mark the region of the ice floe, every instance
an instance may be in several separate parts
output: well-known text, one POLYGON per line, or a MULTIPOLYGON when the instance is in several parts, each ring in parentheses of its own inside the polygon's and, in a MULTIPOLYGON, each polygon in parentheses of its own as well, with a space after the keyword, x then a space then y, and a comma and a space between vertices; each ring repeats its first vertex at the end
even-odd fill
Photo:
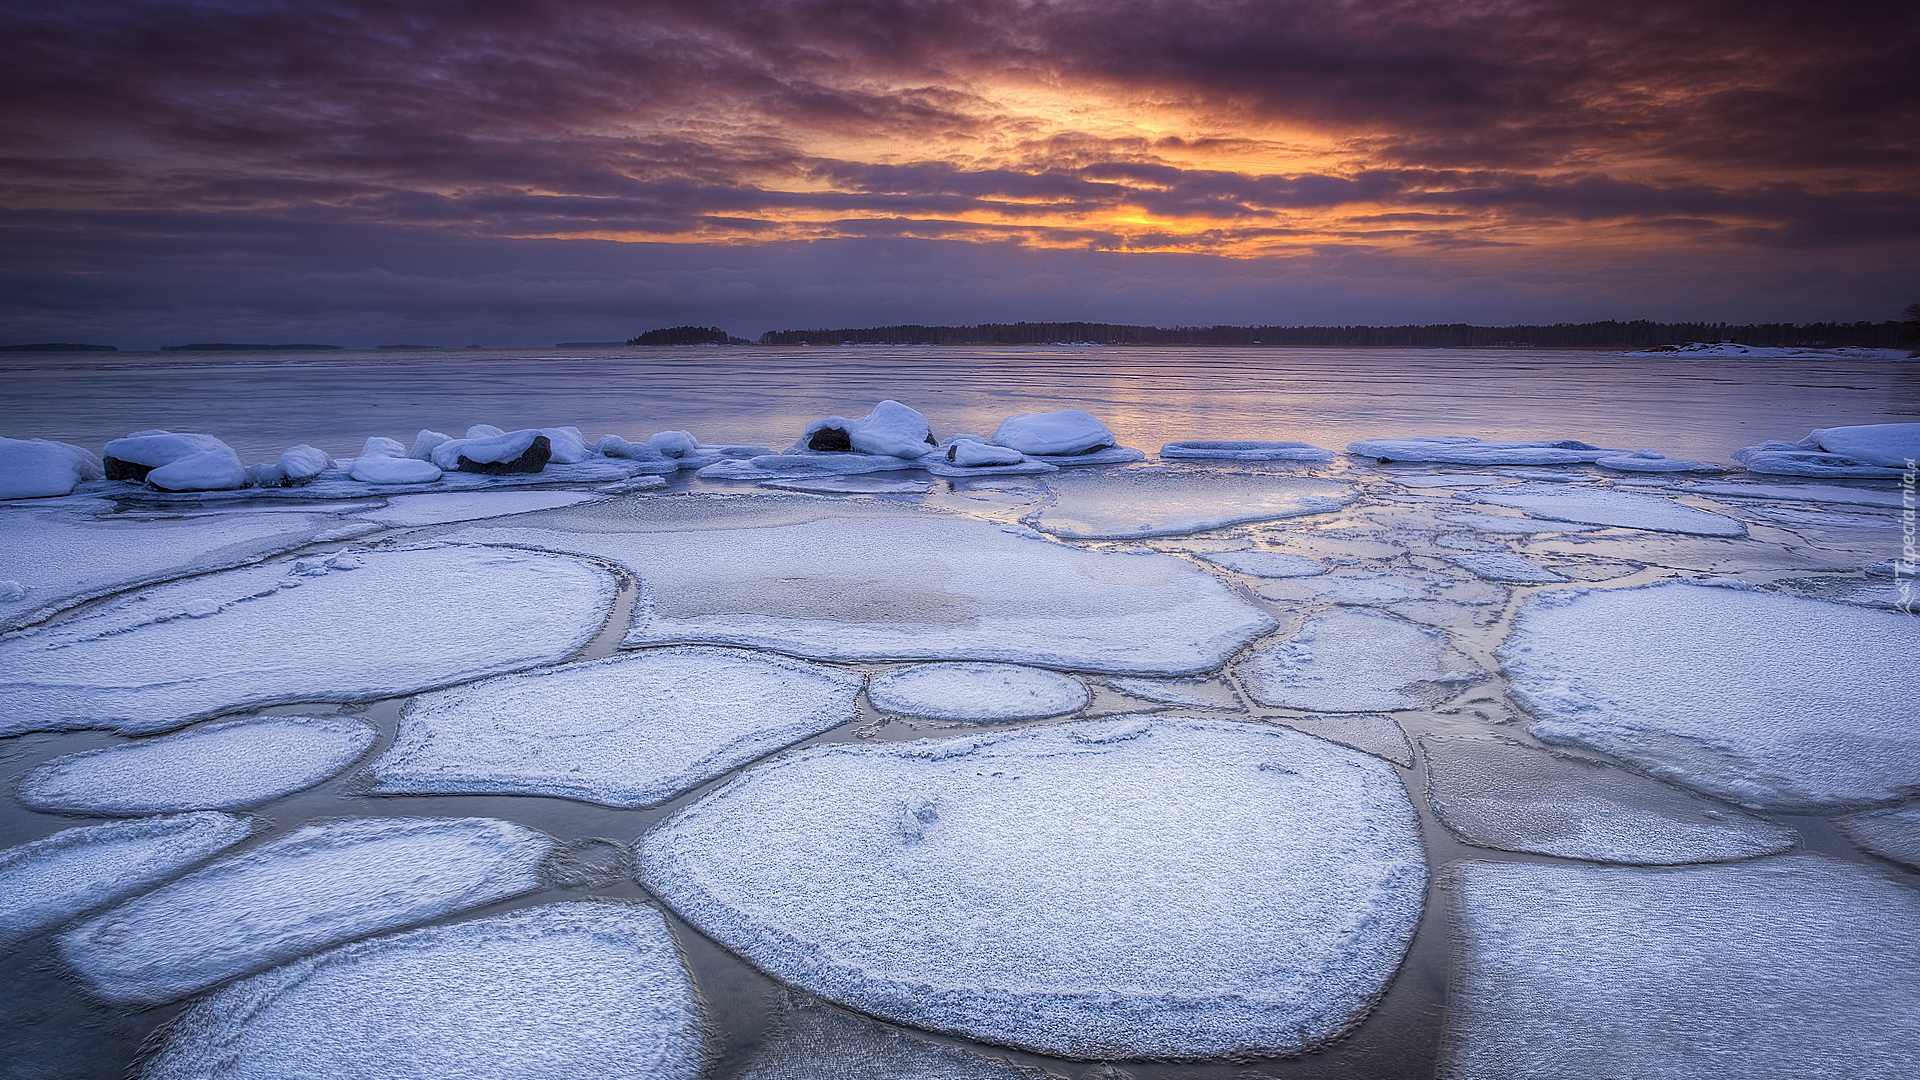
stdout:
POLYGON ((104 478, 101 460, 85 448, 62 442, 40 439, 23 440, 0 437, 0 499, 57 497, 69 494, 81 483, 104 478))
POLYGON ((657 911, 641 904, 602 900, 545 905, 463 923, 425 928, 349 944, 241 981, 203 998, 164 1028, 141 1073, 146 1080, 573 1080, 616 1076, 633 1080, 691 1080, 700 1075, 702 1032, 698 1001, 670 931, 657 911))
POLYGON ((1225 720, 1125 717, 909 743, 809 747, 755 768, 651 830, 639 845, 645 884, 707 934, 783 981, 869 1014, 932 1030, 1071 1058, 1196 1058, 1305 1051, 1338 1036, 1368 1011, 1398 966, 1420 913, 1426 875, 1415 820, 1399 778, 1385 762, 1282 728, 1225 720))
POLYGON ((1903 470, 1911 469, 1916 458, 1920 458, 1920 422, 1836 427, 1814 430, 1810 435, 1825 451, 1845 456, 1868 464, 1903 470))
POLYGON ((1841 833, 1858 846, 1876 855, 1920 870, 1920 807, 1909 807, 1855 814, 1835 819, 1834 824, 1841 833))
POLYGON ((1590 463, 1601 457, 1629 454, 1628 450, 1595 446, 1575 440, 1539 441, 1496 441, 1457 436, 1433 436, 1393 439, 1360 440, 1349 445, 1347 452, 1381 461, 1412 461, 1483 465, 1532 465, 1590 463))
POLYGON ((205 726, 182 733, 54 758, 29 772, 16 790, 21 802, 36 810, 109 816, 192 810, 217 810, 247 807, 310 787, 344 770, 371 747, 378 734, 374 727, 354 718, 270 716, 205 726))
POLYGON ((1276 441, 1189 440, 1164 444, 1159 452, 1162 459, 1208 459, 1258 461, 1284 460, 1315 461, 1332 460, 1333 452, 1302 442, 1276 441))
POLYGON ((1291 639, 1259 649, 1239 664, 1238 676, 1250 695, 1260 704, 1313 711, 1364 712, 1413 708, 1422 703, 1415 684, 1442 679, 1442 638, 1437 632, 1394 617, 1367 611, 1342 611, 1309 620, 1291 639))
POLYGON ((1911 688, 1920 684, 1920 621, 1902 614, 1739 588, 1667 583, 1637 588, 1548 592, 1529 598, 1501 655, 1515 695, 1538 718, 1529 729, 1544 741, 1585 746, 1628 761, 1655 775, 1745 805, 1792 809, 1863 806, 1894 801, 1920 784, 1920 732, 1912 725, 1911 688))
POLYGON ((760 481, 761 486, 774 489, 824 494, 887 495, 927 495, 932 487, 927 481, 891 480, 856 475, 852 476, 833 476, 810 479, 760 481))
POLYGON ((783 454, 721 460, 698 469, 696 475, 704 479, 763 480, 819 478, 920 468, 916 460, 884 455, 873 455, 854 452, 790 452, 783 454))
POLYGON ((1797 442, 1771 440, 1733 452, 1732 458, 1746 465, 1750 473, 1845 478, 1898 478, 1911 468, 1910 462, 1920 457, 1920 423, 1845 426, 1816 430, 1797 442))
POLYGON ((1122 693, 1147 701, 1222 709, 1237 710, 1241 707, 1232 689, 1219 680, 1185 679, 1111 678, 1107 682, 1122 693))
POLYGON ((1681 868, 1631 868, 1473 862, 1454 872, 1456 963, 1440 1075, 1461 1080, 1596 1080, 1620 1077, 1673 1080, 1719 1077, 1784 1080, 1833 1075, 1894 1078, 1909 1075, 1920 1051, 1920 894, 1869 867, 1813 856, 1787 856, 1731 865, 1681 868))
POLYGON ((1037 414, 1017 414, 1006 419, 988 440, 992 444, 1007 447, 1029 455, 1060 456, 1084 456, 1116 446, 1117 441, 1112 432, 1093 416, 1081 410, 1070 409, 1037 414))
POLYGON ((1055 500, 1030 519, 1042 531, 1073 539, 1127 538, 1178 535, 1236 524, 1332 512, 1350 503, 1358 494, 1352 484, 1319 478, 1162 467, 1149 467, 1108 472, 1066 473, 1050 476, 1044 481, 1056 494, 1055 500))
POLYGON ((1476 513, 1444 513, 1435 515, 1438 520, 1471 528, 1484 532, 1518 535, 1570 532, 1589 532, 1601 527, 1595 525, 1476 513))
POLYGON ((1898 508, 1903 505, 1900 491, 1815 484, 1695 483, 1673 489, 1681 492, 1717 496, 1731 496, 1746 499, 1772 499, 1898 508))
POLYGON ((1445 559, 1487 580, 1514 583, 1550 583, 1567 582, 1568 578, 1521 556, 1505 553, 1461 553, 1442 555, 1445 559))
POLYGON ((1684 472, 1717 473, 1730 471, 1728 467, 1709 463, 1668 457, 1655 451, 1644 449, 1630 454, 1611 455, 1594 459, 1593 463, 1601 467, 1621 471, 1640 473, 1673 473, 1684 472))
POLYGON ((583 561, 547 553, 456 545, 350 553, 230 570, 131 592, 72 619, 0 640, 0 734, 93 727, 148 733, 250 707, 301 702, 362 700, 413 692, 561 660, 586 644, 601 627, 617 590, 610 573, 583 561))
POLYGON ((247 838, 252 824, 247 818, 216 812, 200 812, 116 822, 70 829, 0 852, 0 947, 6 947, 32 935, 60 925, 158 885, 247 838))
POLYGON ((840 669, 736 649, 691 646, 647 649, 636 654, 493 679, 416 697, 406 708, 394 746, 370 768, 377 794, 503 793, 546 795, 622 807, 651 806, 775 750, 853 720, 862 677, 840 669))
POLYGON ((1060 1080, 1051 1073, 986 1057, 962 1048, 915 1035, 830 1006, 807 996, 786 991, 772 1025, 773 1035, 736 1075, 736 1080, 956 1080, 1060 1080))
POLYGON ((308 825, 205 867, 98 916, 63 935, 59 952, 95 995, 112 1002, 164 1003, 353 938, 410 925, 539 889, 538 867, 553 842, 541 833, 510 822, 484 818, 357 818, 308 825))
POLYGON ((1514 508, 1538 518, 1654 531, 1713 536, 1745 536, 1745 525, 1726 516, 1692 508, 1658 496, 1590 487, 1529 483, 1492 490, 1463 493, 1458 497, 1514 508))
POLYGON ((1328 569, 1325 563, 1305 556, 1275 551, 1237 551, 1200 554, 1200 560, 1249 576, 1272 579, 1314 576, 1325 573, 1328 569))
POLYGON ((902 716, 949 721, 982 722, 1028 720, 1067 714, 1083 708, 1089 702, 1089 691, 1076 678, 1043 669, 1010 664, 949 662, 914 665, 874 678, 868 689, 869 700, 878 710, 902 716))
POLYGON ((926 416, 895 400, 883 400, 876 405, 867 416, 855 420, 834 416, 811 422, 792 449, 797 452, 851 452, 917 460, 931 451, 938 441, 933 438, 926 416))
POLYGON ((246 487, 251 480, 232 448, 214 436, 195 433, 176 433, 158 429, 138 432, 106 443, 103 453, 105 479, 143 481, 163 491, 205 491, 246 487))
POLYGON ((520 491, 489 491, 402 495, 389 498, 384 507, 357 515, 361 519, 393 527, 413 527, 503 516, 575 505, 604 497, 598 493, 562 490, 524 490, 520 491))
POLYGON ((1676 864, 1735 860, 1783 852, 1793 847, 1798 835, 1791 829, 1606 764, 1499 740, 1424 736, 1420 741, 1428 772, 1428 799, 1439 818, 1465 841, 1487 847, 1596 861, 1641 864, 1676 864))
POLYGON ((1288 716, 1271 716, 1261 718, 1267 722, 1280 724, 1384 759, 1410 769, 1414 761, 1411 746, 1402 728, 1390 718, 1376 715, 1352 714, 1298 717, 1288 716))

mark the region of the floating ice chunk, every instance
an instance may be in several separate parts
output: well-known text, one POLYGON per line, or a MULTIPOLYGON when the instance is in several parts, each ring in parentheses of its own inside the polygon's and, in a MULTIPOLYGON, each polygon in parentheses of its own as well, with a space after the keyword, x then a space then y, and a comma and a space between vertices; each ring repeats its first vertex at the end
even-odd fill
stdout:
POLYGON ((951 721, 986 722, 1036 719, 1073 713, 1087 705, 1090 693, 1077 679, 1056 672, 1010 664, 948 662, 915 665, 875 678, 867 690, 870 702, 880 710, 902 716, 951 721))
POLYGON ((774 1034, 737 1076, 737 1080, 951 1080, 1063 1080, 1051 1073, 986 1057, 953 1045, 935 1042, 821 1003, 816 999, 788 992, 773 1025, 774 1034))
POLYGON ((1798 841, 1794 830, 1611 766, 1504 741, 1423 736, 1420 743, 1428 768, 1428 798, 1439 818, 1464 841, 1487 847, 1604 862, 1647 864, 1674 864, 1736 860, 1788 851, 1798 841))
POLYGON ((1107 681, 1116 689, 1125 694, 1148 701, 1223 709, 1238 710, 1240 705, 1231 688, 1218 680, 1178 679, 1113 678, 1107 681))
POLYGON ((1425 875, 1415 820, 1400 780, 1386 763, 1285 729, 1225 720, 1134 717, 1033 727, 973 737, 898 744, 808 747, 757 767, 656 827, 641 840, 642 879, 702 931, 783 981, 864 1012, 932 1030, 1074 1058, 1205 1058, 1306 1051, 1340 1034, 1366 1013, 1398 966, 1419 915, 1425 875))
POLYGON ((1505 553, 1463 553, 1459 554, 1443 554, 1443 558, 1487 580, 1516 583, 1552 583, 1565 582, 1570 579, 1523 557, 1505 553))
POLYGON ((1434 544, 1439 547, 1457 551, 1478 552, 1502 552, 1506 549, 1500 544, 1483 538, 1477 534, 1461 532, 1443 534, 1435 537, 1434 544))
POLYGON ((1756 499, 1775 499, 1896 508, 1902 507, 1901 494, 1896 490, 1882 490, 1813 484, 1695 483, 1674 489, 1683 492, 1721 497, 1726 496, 1756 499))
POLYGON ((1162 459, 1215 459, 1256 461, 1277 460, 1319 461, 1333 459, 1332 452, 1307 443, 1279 441, 1210 441, 1204 440, 1165 443, 1159 451, 1162 459))
POLYGON ((20 802, 35 810, 106 816, 189 810, 235 809, 254 805, 310 787, 342 771, 370 748, 379 734, 371 725, 348 717, 316 718, 271 716, 206 726, 182 733, 54 758, 27 774, 18 787, 20 802))
POLYGON ((986 466, 1003 466, 1018 465, 1028 460, 1025 454, 1011 448, 996 446, 974 439, 957 439, 947 447, 945 457, 950 464, 970 469, 986 466))
POLYGON ((666 923, 654 909, 637 903, 603 900, 539 906, 474 921, 431 927, 357 942, 257 975, 207 996, 162 1029, 159 1044, 141 1071, 146 1080, 556 1080, 617 1076, 637 1080, 692 1080, 701 1074, 701 1016, 693 988, 666 923))
POLYGON ((926 418, 919 412, 897 401, 883 400, 865 417, 852 420, 835 416, 812 422, 791 450, 798 452, 851 452, 914 459, 924 456, 936 445, 926 418))
POLYGON ((443 471, 431 462, 418 460, 395 454, 363 455, 354 461, 348 475, 353 479, 364 483, 383 484, 405 484, 426 483, 438 480, 443 471))
POLYGON ((104 472, 100 459, 84 448, 67 443, 40 439, 21 440, 0 437, 0 499, 55 497, 70 494, 79 483, 103 478, 104 472))
POLYGON ((201 812, 117 822, 70 829, 0 852, 0 947, 5 947, 153 887, 245 839, 251 826, 247 818, 216 812, 201 812))
POLYGON ((586 644, 600 628, 617 590, 609 574, 585 562, 549 554, 460 545, 336 555, 289 564, 258 565, 144 589, 62 623, 0 640, 0 733, 97 727, 149 733, 249 707, 298 702, 363 700, 412 692, 560 660, 586 644))
POLYGON ((1276 723, 1385 759, 1406 768, 1413 766, 1412 749, 1402 728, 1390 718, 1375 715, 1337 714, 1326 716, 1271 716, 1261 718, 1267 722, 1276 723))
POLYGON ((1920 458, 1920 423, 1900 423, 1827 428, 1814 430, 1810 436, 1824 451, 1844 456, 1867 464, 1902 470, 1912 469, 1915 458, 1920 458))
POLYGON ((1438 520, 1465 526, 1485 532, 1519 535, 1565 532, 1582 532, 1593 531, 1600 526, 1574 523, 1568 523, 1476 513, 1444 513, 1435 515, 1438 520))
POLYGON ((1245 522, 1281 519, 1334 511, 1350 503, 1358 495, 1354 486, 1343 482, 1317 478, 1156 468, 1145 468, 1103 473, 1064 473, 1045 480, 1057 498, 1033 517, 1032 523, 1043 532, 1076 539, 1149 537, 1191 533, 1245 522))
POLYGON ((773 489, 823 494, 888 495, 927 495, 932 486, 924 481, 902 480, 888 480, 856 475, 852 476, 835 476, 807 479, 761 481, 760 486, 773 489))
POLYGON ((1144 452, 1134 448, 1114 446, 1075 454, 1053 455, 1029 454, 1030 463, 1050 464, 1057 467, 1129 464, 1144 461, 1146 456, 1144 452))
POLYGON ((1910 807, 1849 815, 1835 820, 1834 824, 1846 837, 1858 846, 1879 856, 1920 870, 1920 808, 1910 807))
POLYGON ((1257 650, 1238 667, 1242 684, 1260 704, 1307 710, 1359 712, 1413 708, 1420 704, 1413 685, 1442 678, 1440 634, 1393 617, 1367 611, 1343 611, 1309 620, 1292 639, 1257 650))
POLYGON ((1004 421, 987 441, 1031 455, 1079 456, 1114 447, 1117 441, 1112 432, 1090 414, 1080 410, 1070 409, 1038 414, 1017 414, 1004 421))
POLYGON ((1382 461, 1416 461, 1484 465, 1534 465, 1588 463, 1600 457, 1631 453, 1623 449, 1599 447, 1575 440, 1537 441, 1496 441, 1457 436, 1434 436, 1396 439, 1360 440, 1349 445, 1348 452, 1382 461))
POLYGON ((362 519, 393 527, 411 527, 464 521, 553 509, 592 501, 602 497, 596 493, 564 490, 533 490, 529 491, 488 491, 396 496, 388 499, 385 507, 359 515, 362 519))
POLYGON ((1658 496, 1588 487, 1575 487, 1530 483, 1506 488, 1461 494, 1461 498, 1519 509, 1534 517, 1654 531, 1714 536, 1746 536, 1745 526, 1732 518, 1688 507, 1658 496))
POLYGON ((1912 687, 1920 684, 1920 621, 1903 614, 1741 589, 1667 583, 1636 588, 1550 593, 1529 598, 1501 655, 1516 696, 1538 719, 1529 730, 1545 741, 1590 747, 1634 763, 1653 774, 1744 805, 1791 809, 1861 806, 1893 801, 1920 784, 1920 733, 1912 722, 1912 687))
POLYGON ((635 533, 582 533, 528 528, 469 530, 464 536, 600 556, 625 564, 644 581, 644 596, 623 642, 629 647, 686 642, 733 644, 833 660, 986 660, 1121 674, 1186 675, 1210 670, 1274 623, 1199 568, 1172 556, 1091 552, 1008 534, 992 523, 904 512, 883 516, 861 513, 769 527, 635 533))
POLYGON ((406 708, 395 744, 370 770, 380 794, 498 793, 538 794, 622 807, 652 806, 782 747, 853 720, 861 677, 838 669, 740 650, 694 646, 645 650, 637 654, 494 679, 418 697, 406 708))
POLYGON ((914 460, 884 455, 871 455, 851 452, 829 453, 789 453, 777 455, 764 455, 743 459, 723 459, 701 467, 695 474, 701 478, 751 480, 810 478, 912 469, 918 466, 914 460))
POLYGON ((1447 579, 1435 576, 1405 573, 1380 573, 1363 570, 1342 570, 1296 582, 1262 584, 1255 586, 1255 593, 1269 599, 1290 600, 1302 594, 1316 596, 1342 604, 1368 605, 1429 598, 1447 579))
POLYGON ((1597 1080, 1601 1078, 1791 1080, 1815 1076, 1894 1077, 1909 1075, 1920 1047, 1920 895, 1868 867, 1820 857, 1790 856, 1724 866, 1657 869, 1470 862, 1453 871, 1456 959, 1441 1075, 1466 1080, 1597 1080))
POLYGON ((1614 470, 1642 473, 1700 472, 1715 473, 1730 471, 1727 467, 1703 462, 1668 457, 1655 451, 1643 449, 1634 453, 1608 456, 1595 459, 1594 464, 1614 470))
POLYGON ((1239 573, 1262 578, 1286 578, 1312 576, 1326 573, 1328 567, 1321 561, 1298 555, 1271 551, 1239 551, 1200 554, 1199 559, 1239 573))
POLYGON ((418 923, 539 889, 538 866, 553 844, 544 834, 510 822, 484 818, 358 818, 308 825, 210 865, 92 919, 61 937, 60 954, 95 994, 109 1001, 148 1004, 165 1002, 353 938, 418 923))

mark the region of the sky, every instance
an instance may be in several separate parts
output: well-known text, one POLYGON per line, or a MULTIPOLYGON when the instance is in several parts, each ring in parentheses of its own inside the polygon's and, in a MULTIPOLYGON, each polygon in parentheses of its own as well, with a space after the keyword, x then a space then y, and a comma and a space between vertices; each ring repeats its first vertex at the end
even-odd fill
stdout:
POLYGON ((1581 321, 1608 318, 1751 321, 1886 320, 1920 295, 1920 4, 1782 0, 939 0, 861 3, 758 0, 0 0, 0 342, 88 340, 134 348, 207 340, 522 345, 623 338, 660 325, 717 324, 744 336, 775 328, 1076 319, 1166 325, 1581 321))

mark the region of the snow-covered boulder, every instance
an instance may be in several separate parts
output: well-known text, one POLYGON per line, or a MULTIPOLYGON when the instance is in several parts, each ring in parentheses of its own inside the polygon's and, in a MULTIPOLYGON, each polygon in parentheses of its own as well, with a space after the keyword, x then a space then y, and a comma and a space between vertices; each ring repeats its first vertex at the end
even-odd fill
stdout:
POLYGON ((1115 446, 1117 440, 1109 429, 1089 413, 1071 409, 1038 414, 1017 414, 1004 421, 989 440, 992 444, 1008 447, 1029 455, 1056 455, 1063 456, 1088 454, 1115 446))
POLYGON ((671 458, 682 458, 697 451, 700 446, 696 437, 690 432, 681 430, 659 432, 650 437, 647 444, 659 453, 671 458))
POLYGON ((498 430, 482 425, 469 429, 469 438, 452 440, 435 447, 432 453, 432 464, 445 471, 460 471, 499 475, 539 473, 552 458, 552 441, 537 429, 524 429, 509 433, 473 436, 473 431, 498 430))
POLYGON ((361 456, 353 462, 349 475, 353 480, 375 484, 411 484, 437 481, 442 475, 442 470, 431 462, 390 454, 374 454, 361 456))
POLYGON ((0 498, 31 498, 67 495, 81 482, 103 478, 104 472, 100 460, 89 451, 68 443, 39 439, 19 440, 0 437, 0 498))
POLYGON ((322 450, 307 444, 297 444, 283 452, 271 470, 276 483, 262 486, 279 486, 300 485, 310 482, 324 472, 336 466, 334 460, 322 450))
POLYGON ((954 465, 966 468, 1015 465, 1027 460, 1026 455, 1011 448, 992 445, 980 440, 970 438, 957 440, 949 445, 944 456, 946 461, 954 465))
POLYGON ((826 452, 845 451, 905 458, 918 458, 925 455, 937 445, 927 420, 921 413, 897 401, 883 399, 867 416, 857 419, 832 416, 811 422, 792 450, 806 452, 826 452))
POLYGON ((1811 435, 1825 451, 1843 455, 1868 464, 1908 470, 1920 456, 1920 423, 1901 423, 1839 427, 1814 430, 1811 435))
POLYGON ((1347 452, 1381 461, 1413 461, 1484 465, 1536 465, 1590 463, 1602 457, 1626 455, 1633 452, 1625 449, 1599 447, 1576 440, 1526 441, 1497 441, 1458 436, 1433 436, 1395 439, 1360 440, 1349 445, 1347 452))
POLYGON ((379 436, 372 436, 367 439, 363 446, 361 457, 391 457, 396 458, 408 456, 408 448, 397 440, 379 436))
POLYGON ((154 487, 170 491, 229 490, 246 486, 251 478, 231 447, 214 436, 196 433, 176 433, 158 429, 143 431, 107 443, 103 454, 106 479, 146 481, 154 487))
POLYGON ((439 446, 452 440, 452 436, 429 429, 421 429, 417 434, 414 442, 406 455, 417 460, 431 461, 433 452, 439 446))
POLYGON ((637 461, 660 461, 667 460, 667 456, 658 448, 647 442, 635 443, 615 434, 606 434, 595 444, 594 450, 601 455, 637 461))
POLYGON ((594 457, 594 451, 588 447, 579 428, 567 426, 538 429, 539 434, 547 438, 550 446, 550 462, 554 464, 578 464, 594 457))
POLYGON ((1920 458, 1920 423, 1849 426, 1816 430, 1798 442, 1770 440, 1735 451, 1731 457, 1745 465, 1751 473, 1844 478, 1899 478, 1910 467, 1908 463, 1920 458))

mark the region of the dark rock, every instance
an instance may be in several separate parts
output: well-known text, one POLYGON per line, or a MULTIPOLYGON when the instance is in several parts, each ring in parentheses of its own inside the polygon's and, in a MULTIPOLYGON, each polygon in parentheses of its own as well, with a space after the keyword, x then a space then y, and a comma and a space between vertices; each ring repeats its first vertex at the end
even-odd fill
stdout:
POLYGON ((534 438, 527 450, 513 460, 502 462, 476 462, 462 455, 458 460, 458 471, 495 475, 533 474, 541 472, 551 459, 551 443, 547 436, 539 435, 534 438))
POLYGON ((106 480, 117 480, 144 481, 155 466, 145 465, 108 456, 103 459, 106 480))
POLYGON ((854 449, 849 434, 845 429, 828 427, 817 430, 809 438, 807 445, 809 450, 827 452, 850 452, 854 449))

